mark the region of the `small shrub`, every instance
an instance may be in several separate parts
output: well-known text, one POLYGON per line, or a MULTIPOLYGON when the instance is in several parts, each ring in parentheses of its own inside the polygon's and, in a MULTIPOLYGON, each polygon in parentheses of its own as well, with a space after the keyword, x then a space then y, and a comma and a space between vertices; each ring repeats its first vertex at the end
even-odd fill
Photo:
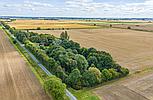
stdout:
POLYGON ((130 25, 129 27, 128 25, 127 29, 131 29, 130 25))
POLYGON ((110 28, 112 28, 112 24, 110 24, 110 28))
POLYGON ((37 27, 37 30, 41 30, 41 28, 39 27, 37 27))
POLYGON ((16 44, 18 42, 15 40, 13 40, 13 43, 16 44))
POLYGON ((125 76, 129 74, 129 70, 127 68, 123 68, 123 66, 120 70, 121 76, 125 76))

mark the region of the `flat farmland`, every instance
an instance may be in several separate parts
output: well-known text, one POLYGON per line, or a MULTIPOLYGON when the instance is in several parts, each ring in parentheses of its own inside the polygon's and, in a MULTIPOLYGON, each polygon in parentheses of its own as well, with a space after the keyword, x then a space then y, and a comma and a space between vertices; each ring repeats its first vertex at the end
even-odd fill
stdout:
POLYGON ((150 31, 153 32, 153 23, 152 22, 148 23, 150 22, 146 23, 142 23, 128 24, 117 24, 113 25, 113 27, 122 28, 128 29, 127 28, 129 27, 134 30, 146 31, 150 31))
POLYGON ((147 72, 131 76, 126 78, 127 79, 122 79, 113 83, 102 86, 93 90, 95 94, 99 95, 101 99, 108 100, 153 100, 153 71, 149 71, 151 72, 147 72))
POLYGON ((98 28, 98 26, 86 25, 80 23, 83 21, 75 20, 77 21, 73 20, 75 21, 71 20, 15 20, 17 21, 8 22, 8 25, 12 26, 10 27, 15 27, 17 29, 36 29, 40 27, 42 29, 55 29, 64 28, 75 29, 82 28, 80 29, 89 28, 98 28))
MULTIPOLYGON (((145 69, 145 68, 153 66, 153 56, 152 58, 153 52, 153 44, 152 46, 153 38, 153 33, 136 31, 123 29, 111 29, 107 28, 105 29, 92 29, 68 30, 68 32, 70 36, 71 39, 78 42, 83 46, 88 47, 94 47, 100 50, 103 50, 109 52, 115 59, 121 65, 130 69, 131 73, 141 70, 145 69)), ((33 32, 41 33, 45 33, 52 34, 58 37, 62 31, 60 30, 33 30, 33 32)))
POLYGON ((24 60, 21 56, 15 49, 9 41, 9 40, 6 35, 1 29, 0 32, 0 80, 1 78, 0 85, 0 100, 49 100, 49 98, 44 91, 39 82, 32 72, 28 66, 30 66, 24 60))
MULTIPOLYGON (((119 64, 129 69, 131 75, 127 77, 114 82, 109 83, 109 84, 98 87, 99 88, 92 89, 92 91, 96 94, 103 100, 153 100, 153 56, 152 58, 153 52, 153 44, 152 46, 153 38, 153 34, 152 32, 132 31, 134 30, 121 29, 107 28, 105 29, 92 29, 68 30, 68 32, 71 38, 75 41, 80 42, 81 46, 90 47, 94 47, 100 50, 103 50, 109 52, 115 59, 119 64), (140 71, 140 73, 136 72, 140 71)), ((53 30, 55 31, 47 30, 35 30, 32 32, 43 33, 52 34, 58 37, 62 31, 60 30, 53 30)))

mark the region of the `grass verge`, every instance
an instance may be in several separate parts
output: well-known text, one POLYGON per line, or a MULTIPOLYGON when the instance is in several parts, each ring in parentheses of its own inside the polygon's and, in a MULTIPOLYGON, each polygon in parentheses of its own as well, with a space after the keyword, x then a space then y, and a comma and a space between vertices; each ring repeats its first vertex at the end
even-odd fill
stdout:
POLYGON ((92 90, 88 88, 80 90, 75 90, 71 88, 67 89, 75 96, 76 96, 78 100, 100 100, 98 96, 95 94, 93 94, 92 90))
POLYGON ((0 24, 0 30, 2 30, 2 26, 0 24))

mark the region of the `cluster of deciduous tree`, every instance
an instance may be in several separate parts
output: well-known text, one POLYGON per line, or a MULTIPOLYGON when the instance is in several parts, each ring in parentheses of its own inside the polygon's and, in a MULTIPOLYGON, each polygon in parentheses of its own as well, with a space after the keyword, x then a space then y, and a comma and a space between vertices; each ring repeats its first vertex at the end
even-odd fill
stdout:
POLYGON ((6 24, 2 21, 1 20, 1 24, 7 29, 10 29, 10 26, 6 24))
POLYGON ((55 67, 56 69, 58 65, 56 61, 51 57, 50 57, 47 55, 46 54, 44 51, 39 48, 39 46, 35 46, 37 45, 28 40, 26 40, 25 43, 25 47, 32 52, 41 63, 50 71, 54 71, 55 67))
POLYGON ((52 76, 48 78, 44 83, 44 87, 46 91, 50 94, 57 100, 65 100, 66 94, 65 93, 66 89, 66 85, 62 83, 61 79, 58 78, 54 76, 52 76))
POLYGON ((16 36, 18 40, 25 44, 26 48, 30 50, 41 62, 46 68, 58 77, 69 86, 75 89, 80 89, 83 87, 89 87, 112 80, 113 79, 119 78, 125 76, 129 73, 129 70, 118 65, 113 59, 110 54, 103 51, 99 51, 94 48, 88 48, 80 47, 80 44, 77 43, 71 40, 69 40, 69 36, 66 32, 62 32, 59 39, 51 35, 45 34, 40 34, 29 32, 23 32, 16 30, 12 28, 9 28, 10 32, 16 36))

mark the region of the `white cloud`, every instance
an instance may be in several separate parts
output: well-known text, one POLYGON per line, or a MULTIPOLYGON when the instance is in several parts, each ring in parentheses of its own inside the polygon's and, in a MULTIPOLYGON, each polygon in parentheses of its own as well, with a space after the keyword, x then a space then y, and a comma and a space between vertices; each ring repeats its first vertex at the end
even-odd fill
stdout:
POLYGON ((45 3, 39 2, 23 1, 25 2, 17 4, 15 3, 6 3, 2 4, 4 8, 5 6, 6 8, 11 7, 15 7, 20 9, 21 8, 34 8, 47 7, 45 8, 49 7, 50 8, 55 7, 53 5, 45 3))
MULTIPOLYGON (((91 17, 153 17, 153 0, 145 0, 144 2, 136 3, 123 3, 125 4, 116 3, 98 2, 97 2, 94 0, 65 0, 65 1, 61 6, 49 3, 42 2, 33 2, 32 0, 28 0, 21 3, 1 3, 0 6, 1 9, 12 9, 12 7, 15 14, 15 10, 20 9, 20 12, 16 12, 16 13, 20 13, 28 10, 31 15, 33 14, 45 16, 74 16, 91 17)), ((9 12, 5 11, 8 13, 11 13, 9 12)), ((2 15, 1 12, 0 14, 2 15)), ((25 13, 26 15, 26 12, 25 13)))
POLYGON ((145 3, 145 4, 149 5, 153 5, 153 0, 146 0, 145 3))
POLYGON ((24 1, 24 5, 28 5, 36 7, 53 7, 53 5, 47 3, 37 2, 28 1, 24 1))
POLYGON ((112 14, 112 18, 114 14, 115 18, 118 14, 120 16, 125 15, 129 15, 134 16, 139 15, 137 14, 144 16, 145 18, 145 15, 148 16, 148 13, 153 14, 153 0, 145 0, 144 2, 138 3, 125 3, 124 5, 122 4, 117 4, 119 5, 114 4, 98 2, 94 2, 94 0, 66 0, 66 2, 65 2, 67 6, 67 7, 71 7, 74 10, 79 11, 77 10, 83 11, 87 13, 91 13, 91 10, 93 14, 95 11, 95 14, 100 15, 101 15, 101 17, 105 16, 110 15, 112 14), (102 14, 97 14, 100 13, 102 14))

